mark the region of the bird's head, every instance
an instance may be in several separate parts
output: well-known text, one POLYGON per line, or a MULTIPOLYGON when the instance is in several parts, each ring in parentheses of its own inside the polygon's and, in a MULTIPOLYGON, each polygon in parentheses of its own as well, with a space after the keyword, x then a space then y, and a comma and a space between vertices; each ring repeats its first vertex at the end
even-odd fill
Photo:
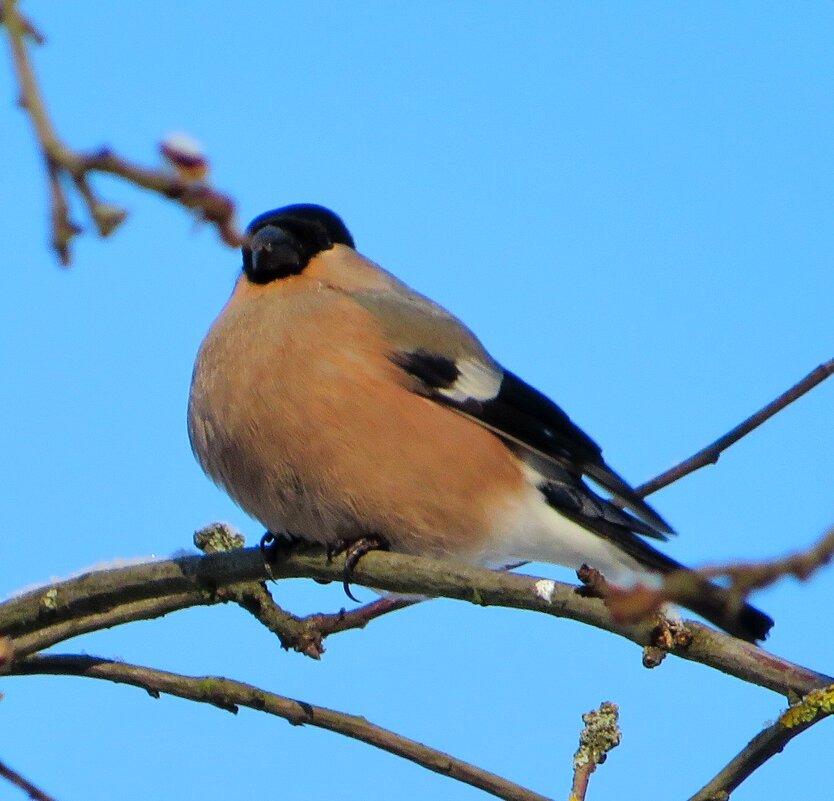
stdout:
POLYGON ((243 270, 250 281, 261 284, 302 272, 314 256, 339 244, 354 248, 354 240, 342 220, 333 212, 321 206, 310 204, 297 204, 265 212, 254 219, 247 228, 247 242, 243 249, 243 270))

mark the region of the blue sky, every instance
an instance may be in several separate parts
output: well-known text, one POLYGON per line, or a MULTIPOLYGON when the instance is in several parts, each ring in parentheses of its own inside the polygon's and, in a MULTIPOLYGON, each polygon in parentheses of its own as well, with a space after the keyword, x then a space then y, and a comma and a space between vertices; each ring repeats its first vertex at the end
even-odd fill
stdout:
MULTIPOLYGON (((832 355, 832 231, 834 8, 830 3, 401 3, 363 2, 64 4, 31 1, 24 6, 50 39, 35 61, 54 120, 73 147, 111 146, 142 163, 155 163, 157 142, 173 128, 196 135, 211 155, 216 183, 238 198, 242 223, 268 208, 302 200, 323 203, 343 215, 361 251, 461 316, 506 366, 552 396, 601 444, 610 463, 637 484, 716 438, 832 355)), ((79 238, 71 271, 60 271, 48 248, 42 167, 7 69, 0 71, 3 239, 0 411, 6 546, 0 568, 0 594, 111 559, 188 550, 194 528, 227 519, 255 541, 262 531, 206 480, 189 453, 184 411, 194 354, 236 277, 240 256, 174 206, 105 178, 94 183, 104 196, 129 208, 131 218, 110 241, 79 238)), ((197 610, 79 639, 62 647, 192 674, 221 674, 367 718, 555 797, 566 796, 581 714, 606 699, 620 704, 624 742, 592 780, 590 799, 642 797, 649 777, 663 777, 663 798, 687 798, 784 706, 779 697, 678 659, 646 672, 634 646, 578 624, 437 600, 331 640, 321 664, 284 652, 262 628, 234 608, 197 610)), ((234 717, 213 708, 80 679, 33 678, 4 681, 0 757, 59 798, 229 797, 261 795, 473 799, 486 796, 355 742, 245 711, 234 717)), ((834 521, 833 382, 814 391, 706 469, 657 494, 653 503, 680 533, 667 552, 692 565, 728 559, 774 557, 810 544, 834 521)), ((804 586, 789 580, 754 597, 777 620, 768 648, 830 674, 834 661, 829 630, 834 574, 829 569, 804 586)), ((734 795, 735 800, 815 796, 833 741, 825 723, 801 737, 734 795)), ((334 610, 347 603, 339 588, 298 581, 273 589, 279 601, 296 612, 334 610)), ((537 566, 537 572, 571 580, 567 571, 537 566)))

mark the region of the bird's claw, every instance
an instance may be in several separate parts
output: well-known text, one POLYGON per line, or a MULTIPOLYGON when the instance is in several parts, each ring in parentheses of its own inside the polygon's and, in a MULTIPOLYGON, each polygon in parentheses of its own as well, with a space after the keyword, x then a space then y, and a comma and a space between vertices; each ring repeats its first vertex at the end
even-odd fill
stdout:
POLYGON ((345 552, 345 563, 343 573, 343 588, 346 595, 355 602, 360 603, 359 599, 354 596, 350 588, 350 583, 353 571, 360 558, 372 550, 388 550, 388 544, 381 537, 370 535, 351 541, 341 541, 334 545, 328 545, 327 552, 328 561, 341 552, 345 552))

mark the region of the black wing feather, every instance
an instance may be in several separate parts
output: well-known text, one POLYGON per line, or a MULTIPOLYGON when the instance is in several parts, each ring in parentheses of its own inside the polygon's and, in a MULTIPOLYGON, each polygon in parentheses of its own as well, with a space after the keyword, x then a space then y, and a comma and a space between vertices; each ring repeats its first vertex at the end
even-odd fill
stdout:
POLYGON ((490 416, 501 423, 497 427, 548 456, 574 467, 606 489, 648 523, 650 527, 638 527, 641 533, 664 539, 663 534, 672 533, 672 529, 634 490, 631 486, 606 464, 602 456, 601 449, 592 439, 573 423, 565 412, 546 396, 506 369, 500 390, 496 398, 483 404, 484 418, 489 421, 490 416))
POLYGON ((603 487, 636 513, 637 517, 623 513, 611 504, 589 495, 609 507, 609 518, 620 525, 649 537, 665 540, 672 529, 634 490, 631 486, 605 463, 600 446, 571 421, 567 414, 546 396, 509 371, 505 369, 498 393, 494 398, 484 401, 471 398, 458 402, 440 392, 453 386, 460 374, 454 360, 422 350, 396 354, 395 361, 420 382, 434 399, 455 408, 493 430, 500 436, 557 462, 573 474, 575 489, 589 494, 580 477, 586 475, 603 487))
MULTIPOLYGON (((539 488, 547 502, 564 516, 604 537, 645 567, 663 574, 682 569, 682 565, 645 542, 639 534, 666 540, 664 533, 671 533, 670 527, 630 486, 605 463, 598 445, 571 421, 554 402, 509 371, 504 371, 499 391, 493 399, 457 401, 442 391, 452 389, 461 373, 454 360, 425 350, 396 354, 393 360, 415 379, 425 394, 475 420, 506 440, 509 446, 537 454, 545 473, 539 488), (581 479, 584 474, 611 492, 637 514, 639 518, 595 494, 581 479)), ((745 602, 739 608, 737 597, 724 588, 703 579, 696 602, 689 603, 692 609, 734 635, 752 641, 764 639, 773 623, 770 617, 745 602)))
MULTIPOLYGON (((468 399, 459 401, 442 393, 453 386, 461 374, 454 360, 422 349, 410 352, 398 352, 393 357, 394 361, 415 378, 432 398, 458 410, 515 444, 534 451, 566 468, 573 476, 576 491, 590 492, 581 481, 581 475, 587 475, 634 511, 638 517, 622 514, 619 524, 650 537, 665 539, 672 529, 634 490, 631 486, 605 463, 600 446, 571 421, 567 414, 546 396, 508 370, 504 370, 497 396, 487 400, 468 399)), ((616 510, 614 506, 591 495, 594 499, 616 510)))
POLYGON ((454 361, 445 357, 422 350, 411 352, 398 352, 393 355, 393 361, 407 372, 419 380, 421 384, 434 390, 441 389, 446 389, 452 386, 461 374, 454 361))

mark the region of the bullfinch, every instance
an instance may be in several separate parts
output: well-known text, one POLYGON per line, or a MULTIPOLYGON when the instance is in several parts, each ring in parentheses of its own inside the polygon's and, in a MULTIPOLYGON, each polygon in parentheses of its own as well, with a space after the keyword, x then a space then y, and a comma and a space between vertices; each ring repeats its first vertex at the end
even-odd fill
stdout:
MULTIPOLYGON (((265 528, 328 547, 368 539, 394 551, 495 567, 528 561, 597 568, 609 582, 628 584, 648 574, 665 574, 683 567, 647 542, 667 539, 671 527, 604 461, 601 450, 554 402, 495 361, 463 322, 358 252, 349 230, 336 214, 320 206, 303 203, 265 212, 248 226, 241 273, 231 297, 201 345, 194 369, 188 412, 188 430, 194 453, 206 473, 265 528)), ((735 636, 753 641, 764 638, 774 621, 748 604, 739 604, 726 589, 704 582, 703 600, 693 610, 735 636)))

